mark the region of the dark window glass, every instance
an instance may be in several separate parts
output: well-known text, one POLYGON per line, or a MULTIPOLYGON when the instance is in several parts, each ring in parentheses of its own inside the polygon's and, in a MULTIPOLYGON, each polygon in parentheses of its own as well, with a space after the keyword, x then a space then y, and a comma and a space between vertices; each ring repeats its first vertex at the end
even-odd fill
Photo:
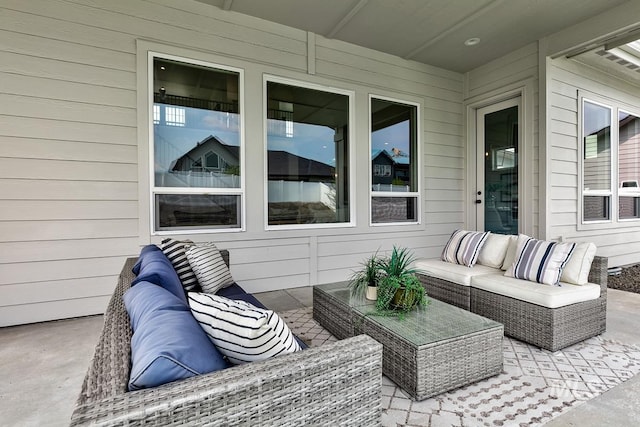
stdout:
POLYGON ((345 223, 350 221, 349 167, 349 95, 267 81, 267 137, 268 225, 281 225, 345 223))

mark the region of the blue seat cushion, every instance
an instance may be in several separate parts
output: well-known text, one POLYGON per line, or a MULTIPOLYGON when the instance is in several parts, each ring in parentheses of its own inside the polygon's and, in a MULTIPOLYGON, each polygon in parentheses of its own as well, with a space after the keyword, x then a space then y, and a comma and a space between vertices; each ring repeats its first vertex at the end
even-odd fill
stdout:
POLYGON ((137 276, 141 267, 144 262, 147 261, 147 257, 149 253, 162 250, 156 245, 145 245, 142 249, 136 263, 132 268, 132 272, 137 276))
POLYGON ((166 290, 152 283, 142 281, 127 291, 123 297, 126 309, 129 314, 133 331, 131 342, 131 353, 132 365, 128 387, 130 391, 153 387, 170 382, 227 368, 231 366, 213 344, 191 313, 189 307, 182 303, 179 298, 166 290))
POLYGON ((233 284, 227 287, 220 289, 216 292, 216 295, 222 296, 227 298, 234 299, 232 296, 239 295, 247 294, 245 290, 236 283, 233 283, 233 284))
POLYGON ((132 281, 131 286, 134 287, 139 283, 144 281, 153 283, 167 290, 177 297, 187 306, 188 305, 183 286, 172 264, 163 252, 154 245, 147 245, 141 252, 137 277, 132 281), (149 248, 154 246, 156 249, 149 248))
MULTIPOLYGON (((267 310, 268 308, 263 305, 260 301, 251 294, 247 293, 242 293, 244 294, 238 294, 227 296, 224 297, 234 300, 244 301, 256 307, 267 310)), ((219 293, 216 294, 219 295, 224 296, 219 293)))

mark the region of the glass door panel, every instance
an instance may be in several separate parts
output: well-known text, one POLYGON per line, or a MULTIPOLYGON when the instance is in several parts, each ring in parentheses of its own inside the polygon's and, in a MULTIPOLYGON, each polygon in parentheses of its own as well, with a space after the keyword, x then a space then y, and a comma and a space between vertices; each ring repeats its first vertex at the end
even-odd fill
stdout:
POLYGON ((478 229, 501 234, 518 234, 518 140, 519 99, 514 99, 478 110, 478 162, 477 205, 478 229))

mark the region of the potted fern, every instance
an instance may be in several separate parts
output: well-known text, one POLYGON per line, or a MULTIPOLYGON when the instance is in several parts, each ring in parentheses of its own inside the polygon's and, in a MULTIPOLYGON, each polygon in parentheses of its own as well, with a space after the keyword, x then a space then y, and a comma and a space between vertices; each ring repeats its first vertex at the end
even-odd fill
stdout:
POLYGON ((398 248, 394 245, 391 255, 387 258, 380 260, 379 265, 382 275, 378 284, 378 290, 376 304, 377 311, 384 314, 405 313, 419 306, 425 306, 428 302, 425 290, 416 275, 418 270, 410 266, 415 259, 407 248, 398 248))
POLYGON ((377 300, 377 286, 382 274, 379 260, 376 252, 361 263, 362 269, 355 272, 351 277, 350 284, 351 297, 362 299, 363 297, 369 300, 377 300))

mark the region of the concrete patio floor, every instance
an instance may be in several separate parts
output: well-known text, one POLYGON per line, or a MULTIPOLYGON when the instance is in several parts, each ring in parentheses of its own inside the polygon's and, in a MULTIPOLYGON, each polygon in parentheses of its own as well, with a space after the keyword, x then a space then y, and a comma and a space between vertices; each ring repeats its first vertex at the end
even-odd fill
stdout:
MULTIPOLYGON (((0 419, 0 426, 68 426, 73 408, 102 326, 102 315, 81 318, 4 328, 0 329, 0 419)), ((593 399, 548 422, 545 426, 635 426, 640 425, 640 374, 593 399)), ((609 290, 608 299, 607 330, 603 337, 632 345, 640 346, 640 295, 616 290, 609 290)), ((277 311, 284 311, 313 305, 311 287, 293 289, 256 294, 257 298, 267 306, 277 311)))

